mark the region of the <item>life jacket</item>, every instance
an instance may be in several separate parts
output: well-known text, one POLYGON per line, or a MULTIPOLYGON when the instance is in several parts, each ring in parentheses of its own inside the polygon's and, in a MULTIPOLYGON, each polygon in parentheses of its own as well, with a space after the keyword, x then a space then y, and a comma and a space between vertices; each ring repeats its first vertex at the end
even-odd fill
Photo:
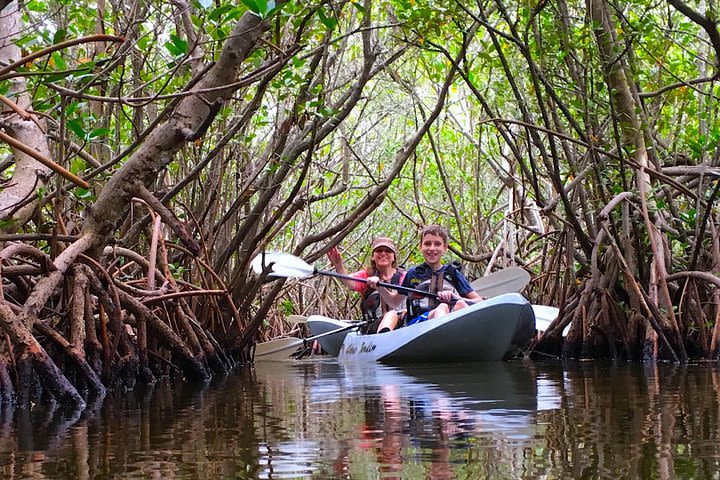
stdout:
MULTIPOLYGON (((452 264, 447 264, 437 271, 431 273, 430 278, 421 282, 413 288, 435 294, 442 290, 446 290, 450 291, 454 294, 459 294, 455 285, 455 280, 458 268, 452 264)), ((415 294, 410 294, 407 298, 409 318, 413 318, 418 316, 437 307, 441 303, 436 299, 415 294)), ((427 269, 431 268, 427 265, 427 269)))
MULTIPOLYGON (((375 289, 367 288, 363 294, 361 305, 363 319, 373 321, 379 320, 390 308, 382 298, 379 292, 375 289)), ((404 269, 398 268, 394 275, 391 278, 389 283, 399 285, 402 277, 404 273, 404 269)), ((377 271, 373 272, 373 276, 379 276, 377 271)))

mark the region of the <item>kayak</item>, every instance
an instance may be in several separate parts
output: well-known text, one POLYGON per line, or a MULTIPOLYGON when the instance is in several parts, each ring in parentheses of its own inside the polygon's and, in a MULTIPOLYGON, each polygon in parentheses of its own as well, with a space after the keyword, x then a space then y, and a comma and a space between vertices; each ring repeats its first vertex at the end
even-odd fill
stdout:
MULTIPOLYGON (((317 339, 325 351, 343 361, 379 361, 385 363, 396 363, 426 361, 495 361, 503 359, 511 353, 514 347, 522 347, 534 333, 535 319, 532 305, 519 293, 508 293, 488 299, 447 315, 379 334, 363 334, 356 331, 348 330, 317 339)), ((349 326, 348 322, 315 315, 308 318, 307 323, 314 335, 349 326)))

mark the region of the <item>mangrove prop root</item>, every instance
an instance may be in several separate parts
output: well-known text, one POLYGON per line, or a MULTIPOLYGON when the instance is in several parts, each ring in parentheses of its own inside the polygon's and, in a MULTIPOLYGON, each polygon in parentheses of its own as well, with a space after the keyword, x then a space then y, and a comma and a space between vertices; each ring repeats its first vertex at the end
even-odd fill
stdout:
MULTIPOLYGON (((173 279, 168 268, 165 250, 160 249, 162 270, 150 273, 164 285, 160 288, 136 288, 143 285, 127 278, 146 279, 150 265, 143 257, 128 249, 114 249, 130 261, 118 262, 116 256, 107 255, 99 261, 83 253, 90 243, 86 238, 80 237, 80 242, 59 251, 54 261, 39 249, 21 244, 8 244, 1 250, 0 259, 5 286, 0 292, 0 325, 4 342, 0 342, 0 405, 16 404, 24 407, 33 402, 52 400, 83 409, 87 402, 86 395, 102 396, 108 388, 132 389, 138 382, 150 384, 163 374, 178 374, 189 380, 207 382, 215 374, 226 374, 234 364, 201 318, 219 319, 227 308, 214 298, 231 299, 226 289, 217 290, 218 278, 214 271, 202 275, 199 284, 173 279), (27 259, 37 265, 26 265, 27 259)), ((206 264, 200 267, 209 272, 206 264)))

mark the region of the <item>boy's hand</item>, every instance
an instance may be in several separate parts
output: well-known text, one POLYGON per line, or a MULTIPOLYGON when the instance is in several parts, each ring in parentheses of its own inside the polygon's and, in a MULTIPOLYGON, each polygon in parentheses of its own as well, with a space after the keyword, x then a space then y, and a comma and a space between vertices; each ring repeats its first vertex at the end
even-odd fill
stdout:
POLYGON ((456 298, 454 294, 451 291, 447 290, 442 290, 437 293, 438 297, 439 300, 443 303, 451 303, 454 298, 456 298))

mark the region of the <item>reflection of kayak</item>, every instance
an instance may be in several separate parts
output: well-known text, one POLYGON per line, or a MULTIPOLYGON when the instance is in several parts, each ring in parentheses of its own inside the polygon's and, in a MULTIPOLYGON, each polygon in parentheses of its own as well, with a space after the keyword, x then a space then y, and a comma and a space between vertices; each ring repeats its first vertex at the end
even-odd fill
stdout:
MULTIPOLYGON (((495 297, 441 317, 380 334, 364 335, 356 331, 344 332, 319 339, 323 349, 345 361, 366 361, 371 360, 387 362, 430 361, 455 361, 459 360, 490 361, 500 360, 508 354, 514 344, 521 346, 527 341, 534 330, 534 316, 532 307, 526 299, 516 292, 495 297)), ((348 325, 348 323, 319 316, 310 316, 307 323, 315 336, 348 325)))
POLYGON ((452 401, 448 403, 469 410, 492 410, 497 409, 528 412, 537 410, 537 391, 535 374, 527 365, 508 362, 490 364, 486 362, 468 362, 459 367, 436 363, 403 364, 390 366, 371 363, 353 363, 342 364, 345 381, 356 386, 361 384, 383 386, 394 385, 400 388, 402 395, 417 402, 443 397, 452 401))
MULTIPOLYGON (((373 362, 367 363, 356 362, 348 363, 329 360, 279 364, 271 362, 256 364, 257 378, 271 384, 274 391, 282 384, 287 388, 304 389, 313 402, 325 404, 356 398, 370 399, 393 387, 403 399, 421 407, 430 405, 448 404, 452 411, 476 411, 486 412, 499 418, 514 414, 527 415, 535 411, 557 409, 560 396, 556 380, 547 380, 547 370, 536 371, 537 364, 523 362, 479 363, 468 362, 459 367, 438 363, 406 364, 390 366, 373 362)), ((499 420, 492 422, 492 430, 502 430, 499 420)))

